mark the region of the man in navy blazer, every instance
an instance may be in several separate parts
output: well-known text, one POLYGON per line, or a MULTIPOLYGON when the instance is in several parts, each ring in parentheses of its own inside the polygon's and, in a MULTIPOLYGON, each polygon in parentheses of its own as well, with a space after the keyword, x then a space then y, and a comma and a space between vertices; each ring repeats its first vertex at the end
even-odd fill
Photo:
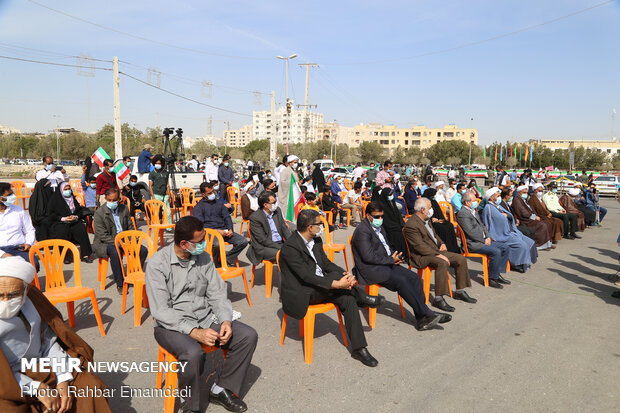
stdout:
POLYGON ((387 237, 385 231, 382 227, 383 217, 383 206, 378 202, 374 201, 369 203, 366 208, 366 217, 355 230, 351 242, 352 253, 354 257, 355 265, 353 272, 360 282, 368 284, 377 284, 392 291, 396 291, 413 309, 417 322, 417 330, 426 330, 435 326, 438 322, 443 323, 450 321, 452 316, 446 314, 434 313, 425 303, 425 297, 422 285, 418 275, 399 265, 402 261, 401 253, 392 252, 386 241, 387 237))

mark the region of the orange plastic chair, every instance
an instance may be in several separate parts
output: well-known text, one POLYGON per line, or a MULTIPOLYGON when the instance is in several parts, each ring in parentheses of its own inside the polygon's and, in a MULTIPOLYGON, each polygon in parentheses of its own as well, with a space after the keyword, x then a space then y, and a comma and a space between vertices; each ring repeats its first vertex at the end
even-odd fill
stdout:
POLYGON ((30 194, 28 192, 26 184, 22 181, 12 181, 10 184, 13 191, 17 198, 15 204, 16 206, 20 199, 21 199, 23 204, 23 208, 26 209, 26 204, 25 200, 30 198, 30 194))
MULTIPOLYGON (((156 385, 158 389, 161 389, 164 384, 164 379, 166 388, 164 400, 164 413, 174 413, 174 410, 176 398, 174 395, 174 391, 178 386, 178 378, 177 373, 168 368, 164 378, 164 373, 162 370, 158 369, 156 376, 156 385)), ((177 361, 176 357, 159 345, 158 356, 158 366, 165 362, 168 363, 176 363, 177 361)), ((200 345, 206 354, 216 351, 220 349, 219 347, 204 345, 200 345)), ((225 358, 227 354, 228 350, 222 350, 225 358)))
POLYGON ((350 270, 346 251, 346 244, 336 244, 332 242, 328 224, 326 219, 322 215, 320 218, 324 225, 325 237, 326 241, 323 246, 324 250, 327 253, 329 260, 334 261, 335 252, 339 252, 342 251, 344 258, 347 272, 350 270))
POLYGON ((352 181, 348 179, 344 179, 343 182, 344 185, 347 190, 351 190, 353 187, 353 183, 352 181))
MULTIPOLYGON (((93 288, 83 287, 81 282, 80 255, 77 247, 68 241, 59 239, 52 239, 35 243, 30 249, 29 258, 32 265, 35 266, 35 254, 39 259, 41 267, 45 269, 46 286, 44 294, 52 304, 66 303, 70 327, 75 328, 74 302, 86 298, 90 298, 97 322, 100 330, 101 336, 105 336, 105 332, 103 326, 95 292, 93 288), (68 253, 73 254, 73 260, 74 272, 73 270, 74 287, 68 287, 65 282, 63 265, 65 258, 68 253)), ((38 288, 40 288, 38 277, 38 273, 35 272, 34 284, 38 288)))
MULTIPOLYGON (((261 262, 264 266, 264 274, 266 290, 266 297, 269 298, 271 297, 272 284, 273 272, 273 262, 269 260, 263 260, 261 262)), ((250 289, 253 289, 255 274, 256 265, 253 264, 252 267, 251 276, 250 289)), ((251 237, 249 221, 248 222, 247 235, 251 242, 251 237)))
POLYGON ((81 184, 81 180, 78 179, 74 179, 69 181, 69 184, 71 188, 73 193, 77 195, 78 194, 83 194, 84 192, 81 184))
MULTIPOLYGON (((371 295, 378 295, 379 291, 380 285, 377 284, 365 285, 366 294, 371 295)), ((376 318, 377 308, 368 308, 369 312, 369 326, 374 329, 376 322, 376 318)), ((351 251, 352 259, 352 263, 355 268, 355 263, 351 243, 353 235, 348 237, 349 250, 351 251)), ((402 298, 399 294, 398 297, 400 306, 401 314, 403 320, 405 317, 404 307, 403 305, 402 298)))
POLYGON ((361 202, 362 206, 362 217, 359 219, 361 220, 366 217, 366 208, 370 201, 364 200, 362 198, 361 202))
MULTIPOLYGON (((347 226, 351 225, 350 224, 352 210, 348 209, 343 210, 346 212, 347 216, 347 226)), ((348 193, 347 191, 341 191, 339 194, 340 198, 343 200, 343 204, 345 198, 348 193)))
POLYGON ((131 230, 118 233, 115 238, 115 244, 118 255, 120 259, 125 258, 127 263, 127 269, 121 265, 124 279, 122 298, 122 314, 124 314, 126 309, 126 302, 128 286, 133 284, 134 302, 134 326, 141 326, 141 306, 148 309, 148 300, 145 288, 145 275, 140 260, 140 248, 144 242, 146 242, 149 259, 155 251, 154 243, 148 235, 141 231, 131 230))
POLYGON ((449 203, 444 201, 440 201, 439 204, 443 214, 449 222, 451 222, 455 227, 458 225, 455 217, 454 210, 453 206, 449 203))
POLYGON ((487 287, 489 286, 489 257, 485 254, 469 252, 464 232, 460 226, 461 225, 456 224, 456 230, 457 234, 460 238, 464 253, 462 255, 469 258, 481 258, 482 262, 483 271, 484 277, 484 286, 487 287))
POLYGON ((100 288, 103 292, 106 288, 107 276, 107 272, 109 261, 109 257, 104 257, 106 258, 99 258, 98 261, 98 280, 100 283, 100 288))
POLYGON ((244 223, 247 225, 246 234, 246 236, 249 240, 250 238, 249 225, 250 221, 248 220, 242 220, 241 224, 240 225, 239 233, 241 234, 243 233, 243 229, 244 223))
POLYGON ((240 209, 240 197, 239 190, 235 187, 231 185, 227 188, 228 198, 228 202, 234 207, 233 216, 235 219, 237 216, 237 211, 239 207, 240 209))
MULTIPOLYGON (((430 288, 430 284, 432 276, 433 269, 429 266, 423 268, 417 269, 418 276, 422 280, 423 284, 423 289, 425 296, 425 303, 428 304, 429 302, 430 288)), ((450 297, 454 296, 452 295, 451 282, 449 272, 445 273, 448 278, 448 284, 450 297)), ((410 249, 404 233, 404 227, 403 230, 403 235, 405 238, 405 243, 407 247, 408 256, 412 256, 411 255, 410 249)), ((409 263, 408 267, 410 270, 413 266, 409 263)), ((435 277, 437 277, 437 273, 435 270, 435 277)))
POLYGON ((169 228, 174 228, 175 224, 167 224, 167 212, 164 204, 162 201, 153 199, 145 201, 146 218, 149 231, 148 232, 149 236, 152 236, 155 244, 158 235, 160 240, 160 246, 164 246, 164 229, 169 228), (159 217, 161 213, 162 218, 159 217))
POLYGON ((181 199, 181 204, 183 209, 182 216, 186 216, 191 215, 193 210, 195 194, 192 188, 187 187, 183 187, 179 189, 179 195, 181 199))
POLYGON ((212 254, 214 241, 217 239, 219 244, 219 251, 221 267, 216 269, 221 277, 225 280, 231 279, 240 276, 242 276, 249 306, 252 306, 251 299, 246 276, 245 269, 238 267, 229 267, 226 260, 225 243, 222 235, 216 230, 208 228, 205 228, 207 245, 205 250, 210 254, 212 254))
MULTIPOLYGON (((332 303, 320 303, 322 304, 309 305, 305 317, 299 321, 299 332, 301 337, 304 337, 304 360, 306 364, 311 364, 312 362, 315 318, 317 314, 324 313, 336 309, 344 345, 347 346, 347 340, 341 312, 339 308, 332 303)), ((280 341, 280 345, 283 345, 285 336, 287 320, 288 315, 285 312, 283 315, 280 341)), ((279 269, 279 251, 276 257, 278 267, 279 269)))

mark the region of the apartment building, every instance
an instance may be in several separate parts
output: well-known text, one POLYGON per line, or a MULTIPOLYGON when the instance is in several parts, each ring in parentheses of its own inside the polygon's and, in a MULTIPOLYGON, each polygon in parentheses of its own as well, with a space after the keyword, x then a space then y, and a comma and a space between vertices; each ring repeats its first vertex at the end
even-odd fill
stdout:
POLYGON ((572 140, 555 138, 557 139, 534 139, 530 140, 530 143, 539 143, 553 150, 562 149, 568 149, 581 147, 588 149, 599 150, 605 152, 610 156, 613 156, 620 153, 620 142, 616 138, 608 139, 600 139, 596 140, 584 139, 572 140))
POLYGON ((270 139, 276 135, 279 143, 301 143, 313 141, 316 137, 319 124, 323 123, 324 115, 321 113, 308 111, 306 117, 303 110, 292 109, 290 114, 287 112, 285 107, 280 107, 274 114, 272 119, 272 111, 253 111, 253 118, 252 131, 254 139, 270 139))
POLYGON ((224 142, 227 147, 245 147, 249 142, 253 140, 253 130, 252 125, 246 125, 241 128, 234 130, 224 130, 224 142))

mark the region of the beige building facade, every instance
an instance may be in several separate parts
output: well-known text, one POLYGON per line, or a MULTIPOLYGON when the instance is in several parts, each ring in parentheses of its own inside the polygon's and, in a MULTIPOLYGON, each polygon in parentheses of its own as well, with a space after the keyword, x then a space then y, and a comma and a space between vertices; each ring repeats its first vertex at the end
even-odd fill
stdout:
POLYGON ((554 151, 558 149, 568 149, 581 147, 588 149, 599 150, 605 152, 612 157, 620 152, 620 142, 615 138, 603 140, 603 139, 596 140, 584 139, 577 140, 559 139, 540 139, 530 140, 531 143, 536 143, 541 144, 554 151))
POLYGON ((224 130, 224 141, 226 146, 231 147, 244 147, 248 144, 253 140, 253 134, 252 125, 246 125, 241 128, 234 130, 224 130))
POLYGON ((453 124, 446 125, 442 128, 429 128, 423 125, 417 125, 410 128, 399 128, 394 125, 384 125, 377 123, 362 124, 351 127, 342 126, 336 123, 320 123, 317 128, 316 140, 327 139, 339 144, 345 144, 352 147, 359 147, 361 142, 368 141, 376 142, 383 146, 389 154, 399 147, 404 148, 410 148, 417 147, 421 149, 427 148, 439 142, 451 140, 461 140, 469 143, 478 144, 478 130, 473 128, 461 128, 453 124))

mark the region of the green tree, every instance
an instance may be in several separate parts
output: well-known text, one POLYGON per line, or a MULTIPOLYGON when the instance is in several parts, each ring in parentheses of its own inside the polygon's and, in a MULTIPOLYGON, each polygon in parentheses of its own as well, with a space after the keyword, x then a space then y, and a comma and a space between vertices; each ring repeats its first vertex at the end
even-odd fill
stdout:
POLYGON ((358 149, 361 159, 364 164, 368 164, 372 161, 377 162, 381 162, 384 155, 384 149, 379 143, 372 141, 365 141, 360 143, 360 145, 358 149))
MULTIPOLYGON (((449 140, 447 141, 439 142, 433 145, 424 151, 424 155, 430 160, 432 164, 447 163, 447 159, 453 157, 457 157, 461 160, 457 164, 465 164, 469 161, 470 144, 464 141, 458 140, 449 140)), ((472 145, 471 150, 472 159, 482 154, 482 151, 480 147, 476 145, 472 145)))
POLYGON ((210 144, 210 143, 203 140, 199 140, 191 146, 190 150, 191 154, 195 154, 198 158, 210 157, 214 153, 216 153, 216 149, 215 145, 210 144))
POLYGON ((254 159, 255 155, 258 151, 269 151, 270 142, 267 138, 263 140, 253 140, 243 148, 245 159, 254 159))

